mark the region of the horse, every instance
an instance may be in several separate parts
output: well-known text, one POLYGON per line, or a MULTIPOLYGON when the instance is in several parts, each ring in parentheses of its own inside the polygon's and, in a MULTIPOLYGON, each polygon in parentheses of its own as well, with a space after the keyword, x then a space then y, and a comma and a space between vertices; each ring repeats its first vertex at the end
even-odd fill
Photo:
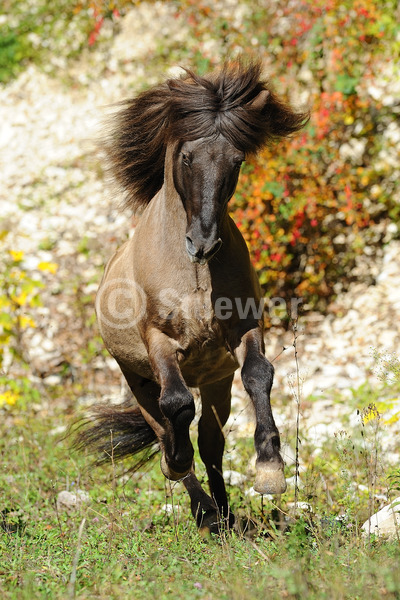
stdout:
POLYGON ((282 494, 286 488, 279 433, 273 417, 270 400, 274 369, 265 356, 261 289, 243 237, 228 212, 228 203, 235 191, 242 162, 270 143, 295 133, 306 124, 308 113, 296 111, 273 90, 269 81, 263 79, 261 61, 226 62, 217 72, 201 76, 187 69, 182 76, 165 81, 120 104, 103 141, 109 171, 124 192, 124 205, 140 215, 133 236, 116 252, 107 265, 96 298, 96 311, 101 335, 108 350, 117 362, 133 394, 132 402, 121 406, 98 406, 86 429, 79 433, 79 445, 96 449, 101 460, 112 455, 115 460, 156 446, 161 452, 161 471, 171 481, 181 480, 190 496, 191 510, 199 528, 216 533, 223 527, 232 528, 235 520, 229 506, 222 470, 225 437, 223 431, 231 410, 231 388, 235 371, 240 367, 242 383, 254 406, 256 422, 254 441, 256 453, 256 473, 254 489, 261 494, 282 494), (210 494, 203 489, 194 471, 194 453, 189 427, 195 416, 195 403, 191 388, 198 388, 201 400, 201 416, 198 423, 198 450, 207 472, 210 494))

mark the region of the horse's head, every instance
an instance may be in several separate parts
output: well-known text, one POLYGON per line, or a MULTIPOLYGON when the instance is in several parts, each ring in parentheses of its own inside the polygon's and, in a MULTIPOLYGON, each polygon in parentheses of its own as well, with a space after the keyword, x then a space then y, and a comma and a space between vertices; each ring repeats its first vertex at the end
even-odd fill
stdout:
POLYGON ((206 264, 216 253, 221 245, 221 227, 229 200, 233 194, 237 183, 240 166, 245 156, 253 156, 270 142, 289 136, 302 128, 308 120, 308 113, 296 112, 274 93, 268 81, 262 80, 262 65, 260 61, 248 62, 239 59, 232 63, 225 63, 218 72, 202 77, 189 70, 180 78, 172 79, 141 93, 138 97, 126 102, 124 109, 117 113, 104 145, 108 158, 110 170, 125 192, 125 205, 134 210, 141 209, 149 204, 172 174, 173 184, 181 199, 187 215, 186 246, 190 258, 194 263, 206 264))
POLYGON ((187 141, 178 147, 173 169, 174 185, 182 200, 187 216, 186 247, 190 260, 194 263, 205 264, 214 256, 221 246, 220 227, 223 218, 226 213, 227 204, 234 192, 237 184, 240 167, 245 157, 243 152, 237 149, 221 135, 215 138, 203 138, 193 141, 187 141))

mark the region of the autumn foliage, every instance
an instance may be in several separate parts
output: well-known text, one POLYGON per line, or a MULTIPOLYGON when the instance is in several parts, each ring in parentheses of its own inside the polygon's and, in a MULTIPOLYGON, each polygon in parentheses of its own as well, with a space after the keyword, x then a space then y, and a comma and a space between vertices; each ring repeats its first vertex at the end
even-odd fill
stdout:
POLYGON ((389 3, 361 1, 342 2, 297 2, 298 11, 287 8, 268 23, 272 36, 282 17, 289 21, 291 35, 282 39, 281 84, 287 91, 294 80, 307 80, 306 90, 312 117, 309 125, 298 137, 266 150, 257 160, 245 168, 233 207, 236 218, 251 249, 255 264, 268 295, 298 295, 313 306, 323 307, 333 294, 358 276, 363 259, 366 264, 382 242, 388 240, 386 226, 391 220, 397 225, 399 213, 399 197, 395 174, 399 167, 395 160, 397 137, 384 135, 387 128, 395 130, 394 122, 399 109, 394 98, 375 98, 380 92, 374 88, 381 72, 392 67, 390 47, 399 46, 394 37, 398 27, 390 15, 389 3))

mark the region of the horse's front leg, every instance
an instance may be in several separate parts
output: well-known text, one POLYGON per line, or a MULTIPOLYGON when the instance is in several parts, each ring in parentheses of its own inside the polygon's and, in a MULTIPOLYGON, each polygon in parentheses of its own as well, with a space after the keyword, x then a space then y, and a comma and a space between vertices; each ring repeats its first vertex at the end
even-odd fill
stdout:
POLYGON ((158 330, 152 328, 145 336, 150 362, 155 376, 161 388, 159 403, 159 407, 164 418, 164 433, 161 440, 162 455, 161 468, 164 475, 171 480, 178 480, 184 477, 192 468, 194 452, 189 435, 189 426, 195 415, 195 406, 193 397, 185 383, 178 364, 177 351, 179 347, 178 343, 158 330))
POLYGON ((254 489, 261 494, 282 494, 286 489, 286 481, 284 475, 284 464, 280 454, 280 436, 273 417, 270 401, 270 393, 273 381, 274 369, 272 365, 266 358, 264 354, 264 346, 261 328, 257 327, 248 331, 243 335, 235 354, 241 367, 241 375, 244 386, 252 401, 255 409, 256 423, 255 438, 255 447, 257 456, 256 463, 256 477, 254 489))

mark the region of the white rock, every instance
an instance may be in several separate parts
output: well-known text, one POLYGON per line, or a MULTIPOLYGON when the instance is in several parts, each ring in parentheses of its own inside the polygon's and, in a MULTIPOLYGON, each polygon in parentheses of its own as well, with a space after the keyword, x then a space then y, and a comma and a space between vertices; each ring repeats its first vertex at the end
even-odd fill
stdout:
POLYGON ((313 507, 308 503, 306 502, 296 502, 298 503, 293 502, 289 502, 287 505, 290 512, 294 512, 297 510, 313 513, 314 511, 313 507))
POLYGON ((62 382, 62 377, 63 376, 54 374, 55 375, 50 375, 44 378, 43 380, 46 385, 53 386, 60 385, 62 382))
POLYGON ((355 138, 351 138, 348 143, 344 143, 339 149, 339 153, 343 159, 347 159, 356 164, 360 162, 363 156, 366 147, 367 139, 363 138, 359 139, 355 138))
POLYGON ((167 44, 182 39, 187 39, 188 32, 184 19, 176 16, 174 6, 158 1, 151 4, 143 2, 135 6, 134 10, 128 12, 121 22, 121 32, 115 39, 111 52, 111 58, 114 64, 119 61, 137 61, 155 51, 160 38, 167 44))
POLYGON ((364 535, 374 534, 378 536, 393 538, 400 535, 400 496, 392 502, 370 517, 362 526, 362 531, 364 535))
MULTIPOLYGON (((259 497, 262 495, 252 487, 245 491, 245 495, 251 497, 259 497)), ((268 494, 264 494, 263 497, 269 500, 273 500, 275 497, 274 495, 268 494)))
POLYGON ((233 486, 238 486, 244 483, 247 479, 246 475, 243 474, 233 470, 225 470, 223 473, 223 477, 226 483, 233 486))
POLYGON ((172 514, 178 512, 179 512, 179 506, 180 505, 176 504, 167 503, 162 506, 162 510, 167 514, 172 514))
MULTIPOLYGON (((296 484, 296 478, 294 474, 292 477, 288 478, 286 478, 286 482, 288 487, 291 486, 295 486, 296 484)), ((300 476, 298 476, 297 479, 297 486, 300 490, 300 488, 304 488, 304 485, 302 480, 300 476)))
POLYGON ((57 436, 67 431, 67 426, 65 425, 58 425, 58 426, 50 430, 49 433, 51 435, 57 436))
POLYGON ((60 492, 57 497, 57 508, 60 512, 61 510, 68 511, 78 509, 80 508, 82 504, 90 502, 90 498, 88 493, 82 490, 78 489, 76 493, 73 493, 65 490, 60 492))
POLYGON ((375 85, 370 85, 368 88, 368 92, 372 97, 373 99, 378 101, 381 100, 381 99, 384 94, 385 90, 375 85))
POLYGON ((334 421, 327 423, 321 423, 314 425, 308 429, 307 436, 307 440, 316 446, 322 445, 327 439, 334 440, 335 433, 343 429, 343 424, 339 421, 334 421))

